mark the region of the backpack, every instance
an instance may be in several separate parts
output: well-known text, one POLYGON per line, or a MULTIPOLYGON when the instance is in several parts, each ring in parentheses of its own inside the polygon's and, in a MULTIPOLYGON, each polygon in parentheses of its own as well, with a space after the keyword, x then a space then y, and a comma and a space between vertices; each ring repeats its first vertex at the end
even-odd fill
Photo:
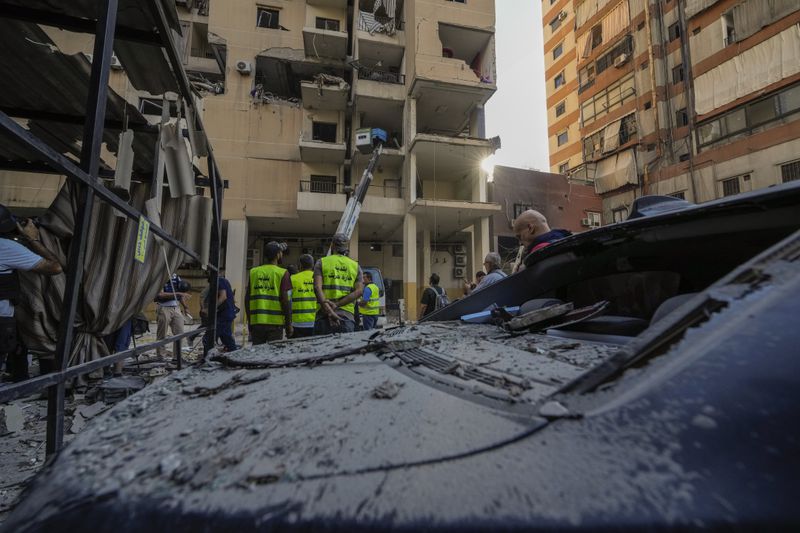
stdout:
POLYGON ((451 303, 450 302, 445 290, 440 287, 431 287, 436 294, 436 305, 435 309, 437 310, 447 306, 451 303))

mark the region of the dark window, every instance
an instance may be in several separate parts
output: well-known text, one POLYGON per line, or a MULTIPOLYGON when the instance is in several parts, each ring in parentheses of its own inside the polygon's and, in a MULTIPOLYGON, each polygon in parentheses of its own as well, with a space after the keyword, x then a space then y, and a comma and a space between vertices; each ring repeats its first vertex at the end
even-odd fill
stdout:
POLYGON ((690 156, 690 154, 686 153, 679 155, 679 161, 684 162, 689 160, 690 156))
POLYGON ((563 43, 560 43, 554 48, 553 53, 553 59, 556 59, 563 54, 563 43))
POLYGON ((517 204, 515 203, 513 207, 514 215, 513 213, 513 218, 515 219, 519 217, 522 213, 533 208, 530 204, 517 204))
MULTIPOLYGON (((159 98, 139 98, 139 110, 142 114, 149 115, 153 115, 162 116, 163 100, 159 98)), ((177 103, 174 101, 169 101, 169 116, 175 118, 177 117, 177 103)))
POLYGON ((676 127, 688 126, 688 115, 687 110, 688 109, 684 108, 676 111, 676 127))
POLYGON ((601 45, 603 40, 602 29, 602 25, 595 25, 591 30, 591 48, 592 50, 596 48, 601 45))
POLYGON ((625 221, 627 219, 628 211, 626 207, 622 207, 612 210, 613 223, 625 221))
POLYGON ((682 64, 678 64, 680 65, 675 66, 672 71, 673 83, 676 84, 684 81, 684 69, 682 64))
POLYGON ((765 99, 748 106, 747 113, 748 123, 750 127, 756 126, 770 121, 776 118, 775 99, 774 97, 765 99))
POLYGON ((566 83, 565 78, 564 72, 560 72, 555 78, 554 81, 555 88, 558 88, 562 86, 566 83))
POLYGON ((558 103, 555 109, 555 113, 557 117, 565 113, 565 102, 558 103))
POLYGON ((681 37, 681 30, 680 23, 676 22, 668 27, 668 34, 670 42, 677 39, 681 37))
POLYGON ((737 194, 740 192, 740 184, 739 177, 734 177, 722 181, 722 192, 723 196, 729 196, 737 194))
POLYGON ((313 122, 312 127, 312 140, 326 142, 336 142, 337 124, 331 123, 313 122))
POLYGON ((647 69, 649 65, 649 61, 644 61, 640 66, 640 70, 645 70, 647 69))
POLYGON ((550 5, 552 5, 558 0, 550 0, 550 5))
POLYGON ((562 174, 567 174, 567 173, 569 169, 569 163, 567 162, 559 165, 559 173, 562 174))
POLYGON ((560 26, 563 19, 566 18, 566 17, 563 11, 554 17, 549 24, 552 32, 553 31, 554 31, 560 26))
POLYGON ((562 146, 562 145, 567 143, 568 141, 568 133, 569 132, 565 131, 557 135, 557 142, 558 146, 562 146))
POLYGON ((332 194, 336 193, 336 184, 337 180, 336 176, 318 175, 310 175, 310 192, 332 194))
POLYGON ((316 29, 319 29, 335 31, 340 31, 340 20, 331 19, 320 17, 316 17, 316 29))
POLYGON ((446 0, 449 1, 459 3, 466 4, 466 0, 446 0))
POLYGON ((393 244, 392 247, 392 256, 395 257, 403 257, 403 245, 401 244, 393 244))
POLYGON ((683 200, 685 200, 685 191, 680 191, 669 194, 668 196, 670 196, 683 200))
POLYGON ((644 109, 647 110, 652 108, 652 102, 653 101, 649 100, 644 103, 644 109))
POLYGON ((781 165, 781 172, 782 182, 786 183, 791 181, 800 180, 800 160, 792 162, 781 165))
POLYGON ((639 31, 643 30, 645 25, 644 20, 637 25, 637 31, 639 31))
POLYGON ((280 11, 278 9, 262 7, 257 7, 257 27, 275 29, 280 29, 279 16, 280 11))
POLYGON ((633 113, 622 118, 621 121, 619 133, 619 142, 620 146, 625 144, 634 138, 637 131, 635 116, 633 113))

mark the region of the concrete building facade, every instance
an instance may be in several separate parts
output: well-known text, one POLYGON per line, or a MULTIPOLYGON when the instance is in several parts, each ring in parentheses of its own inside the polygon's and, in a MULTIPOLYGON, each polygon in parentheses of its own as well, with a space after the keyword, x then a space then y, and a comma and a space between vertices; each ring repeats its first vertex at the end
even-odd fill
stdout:
POLYGON ((800 4, 791 0, 696 0, 655 2, 648 0, 575 0, 575 45, 582 165, 570 168, 571 179, 591 182, 603 199, 603 223, 623 221, 634 198, 646 194, 670 194, 697 203, 798 178, 800 171, 797 159, 800 131, 798 99, 800 76, 800 4))
MULTIPOLYGON (((389 300, 404 298, 409 317, 415 317, 417 303, 434 265, 449 265, 436 270, 445 288, 456 296, 460 290, 455 262, 473 267, 489 249, 489 218, 502 208, 487 198, 487 176, 479 164, 499 147, 484 134, 484 105, 496 90, 494 35, 494 0, 301 0, 176 0, 183 36, 174 35, 192 84, 203 92, 203 118, 220 170, 228 185, 223 203, 225 272, 241 300, 248 268, 261 263, 263 244, 274 239, 288 242, 287 262, 295 262, 303 252, 321 256, 369 159, 355 149, 356 129, 376 126, 389 132, 390 142, 379 163, 351 243, 351 255, 364 265, 377 267, 394 282, 389 300)), ((4 173, 0 201, 22 209, 45 209, 62 183, 57 176, 42 176, 42 183, 4 173)), ((158 122, 162 102, 132 90, 122 70, 111 75, 113 88, 158 122)), ((52 30, 58 46, 71 51, 91 51, 91 38, 52 30)))

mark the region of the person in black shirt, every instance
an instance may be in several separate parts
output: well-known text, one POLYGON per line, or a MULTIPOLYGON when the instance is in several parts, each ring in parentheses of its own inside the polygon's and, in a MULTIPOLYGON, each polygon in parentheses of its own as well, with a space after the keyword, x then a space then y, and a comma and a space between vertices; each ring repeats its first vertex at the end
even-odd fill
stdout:
POLYGON ((433 312, 438 308, 439 296, 444 295, 444 290, 439 285, 440 278, 438 274, 432 273, 429 279, 430 286, 423 292, 419 314, 419 319, 433 312))

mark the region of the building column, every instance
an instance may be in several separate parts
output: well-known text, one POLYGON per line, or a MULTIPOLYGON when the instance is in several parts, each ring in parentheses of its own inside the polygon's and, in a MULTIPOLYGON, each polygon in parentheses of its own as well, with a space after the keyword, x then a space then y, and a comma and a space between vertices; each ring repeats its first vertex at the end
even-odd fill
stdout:
POLYGON ((482 217, 479 222, 475 223, 473 226, 473 259, 474 265, 481 265, 479 269, 483 270, 482 264, 485 257, 490 251, 489 234, 489 221, 488 217, 482 217))
MULTIPOLYGON (((240 309, 244 309, 244 300, 248 277, 247 270, 248 226, 247 220, 227 220, 227 243, 225 251, 225 277, 230 283, 235 295, 235 303, 240 309)), ((241 311, 234 322, 234 329, 238 322, 244 323, 246 314, 241 311)))
POLYGON ((417 303, 417 227, 415 215, 410 214, 406 214, 404 219, 403 228, 403 295, 405 302, 406 315, 404 318, 408 320, 416 320, 418 311, 417 303))
POLYGON ((353 231, 350 241, 349 247, 350 253, 349 257, 354 260, 358 262, 359 252, 359 226, 360 225, 356 224, 353 231))
POLYGON ((422 230, 422 254, 423 258, 422 263, 422 273, 421 282, 424 286, 427 284, 430 277, 432 268, 431 265, 432 260, 431 239, 431 230, 422 230))

